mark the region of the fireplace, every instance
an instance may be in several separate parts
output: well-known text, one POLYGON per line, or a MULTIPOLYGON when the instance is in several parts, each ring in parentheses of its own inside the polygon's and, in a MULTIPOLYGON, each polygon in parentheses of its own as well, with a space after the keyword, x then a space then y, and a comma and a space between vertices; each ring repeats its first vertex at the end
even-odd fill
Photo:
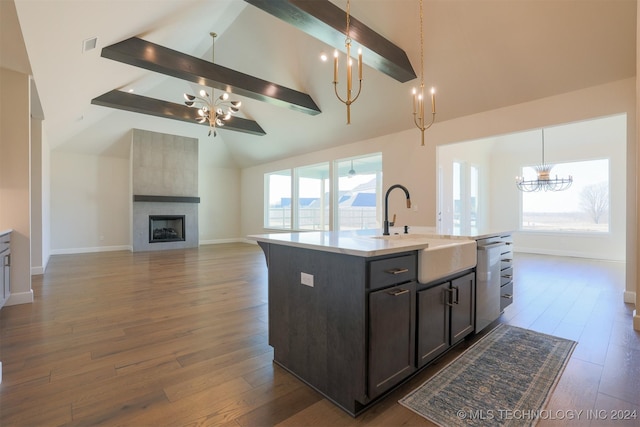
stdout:
POLYGON ((130 155, 131 191, 131 246, 133 252, 185 249, 199 247, 198 215, 200 199, 198 195, 198 139, 159 133, 137 129, 133 129, 130 155))
POLYGON ((149 215, 149 243, 185 241, 185 215, 149 215))

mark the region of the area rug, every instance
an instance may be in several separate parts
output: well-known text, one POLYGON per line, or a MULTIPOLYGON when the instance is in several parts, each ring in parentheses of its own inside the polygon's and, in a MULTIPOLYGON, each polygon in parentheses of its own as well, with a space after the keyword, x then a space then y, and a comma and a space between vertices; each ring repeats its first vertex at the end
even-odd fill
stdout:
POLYGON ((499 325, 419 387, 400 400, 399 403, 440 426, 471 426, 475 425, 516 426, 531 426, 546 416, 544 408, 567 363, 577 342, 508 325, 499 325))

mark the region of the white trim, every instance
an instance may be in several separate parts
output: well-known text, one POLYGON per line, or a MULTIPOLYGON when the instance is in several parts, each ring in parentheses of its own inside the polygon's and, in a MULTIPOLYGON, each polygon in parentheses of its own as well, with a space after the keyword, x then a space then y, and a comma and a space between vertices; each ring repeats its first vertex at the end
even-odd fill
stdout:
POLYGON ((36 266, 38 267, 31 267, 31 274, 32 276, 36 275, 40 275, 44 274, 44 267, 40 266, 36 266))
POLYGON ((629 291, 625 291, 623 295, 624 304, 625 303, 634 304, 635 306, 636 300, 636 293, 634 292, 629 291))
POLYGON ((204 240, 200 240, 200 245, 220 244, 227 243, 240 243, 245 242, 245 239, 241 238, 228 238, 224 239, 204 240))
POLYGON ((121 245, 119 246, 91 247, 83 248, 54 249, 50 250, 52 255, 76 254, 83 253, 105 252, 114 251, 118 251, 125 250, 132 251, 132 246, 128 245, 121 245))
POLYGON ((591 259, 595 259, 608 261, 621 262, 625 262, 625 259, 612 258, 614 257, 609 258, 605 256, 594 256, 594 254, 590 254, 581 252, 574 251, 554 250, 550 249, 528 248, 524 248, 518 245, 514 252, 537 254, 545 255, 560 256, 573 257, 591 259))
POLYGON ((8 306, 21 304, 32 303, 34 299, 33 289, 28 291, 29 292, 12 293, 9 298, 5 304, 5 306, 8 306))

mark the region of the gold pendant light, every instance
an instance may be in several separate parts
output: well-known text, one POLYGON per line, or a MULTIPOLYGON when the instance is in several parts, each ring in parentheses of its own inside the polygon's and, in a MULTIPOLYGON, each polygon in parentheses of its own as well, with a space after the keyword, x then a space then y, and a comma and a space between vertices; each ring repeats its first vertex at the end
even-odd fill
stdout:
POLYGON ((347 124, 350 124, 350 105, 356 101, 360 94, 362 86, 362 52, 361 47, 358 51, 358 73, 359 87, 356 96, 352 99, 352 92, 353 62, 350 55, 351 49, 350 26, 350 0, 347 1, 346 16, 346 37, 345 42, 347 62, 346 67, 347 71, 346 84, 347 88, 346 99, 342 99, 338 93, 337 84, 338 86, 338 50, 334 50, 334 75, 333 82, 335 94, 340 101, 346 105, 347 109, 347 124))
POLYGON ((421 55, 420 59, 421 81, 419 92, 414 88, 412 93, 413 95, 413 110, 414 122, 416 126, 421 132, 421 145, 425 146, 424 136, 424 132, 431 127, 435 120, 436 115, 435 96, 435 88, 431 87, 431 120, 427 124, 425 120, 424 93, 424 45, 423 22, 423 0, 420 0, 420 47, 421 55))

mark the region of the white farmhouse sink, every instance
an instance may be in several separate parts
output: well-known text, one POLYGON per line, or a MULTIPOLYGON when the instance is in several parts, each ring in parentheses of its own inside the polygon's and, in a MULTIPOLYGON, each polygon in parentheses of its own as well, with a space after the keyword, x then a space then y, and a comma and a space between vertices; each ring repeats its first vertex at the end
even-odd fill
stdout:
POLYGON ((419 251, 418 256, 418 282, 423 283, 428 283, 455 273, 470 269, 476 266, 477 262, 477 246, 475 240, 439 239, 428 239, 428 247, 419 251))
POLYGON ((431 235, 408 233, 410 234, 395 234, 384 236, 374 236, 373 238, 400 242, 425 244, 424 248, 419 250, 418 257, 418 281, 421 283, 429 283, 452 274, 473 268, 477 263, 477 245, 475 240, 443 238, 435 238, 431 235))

